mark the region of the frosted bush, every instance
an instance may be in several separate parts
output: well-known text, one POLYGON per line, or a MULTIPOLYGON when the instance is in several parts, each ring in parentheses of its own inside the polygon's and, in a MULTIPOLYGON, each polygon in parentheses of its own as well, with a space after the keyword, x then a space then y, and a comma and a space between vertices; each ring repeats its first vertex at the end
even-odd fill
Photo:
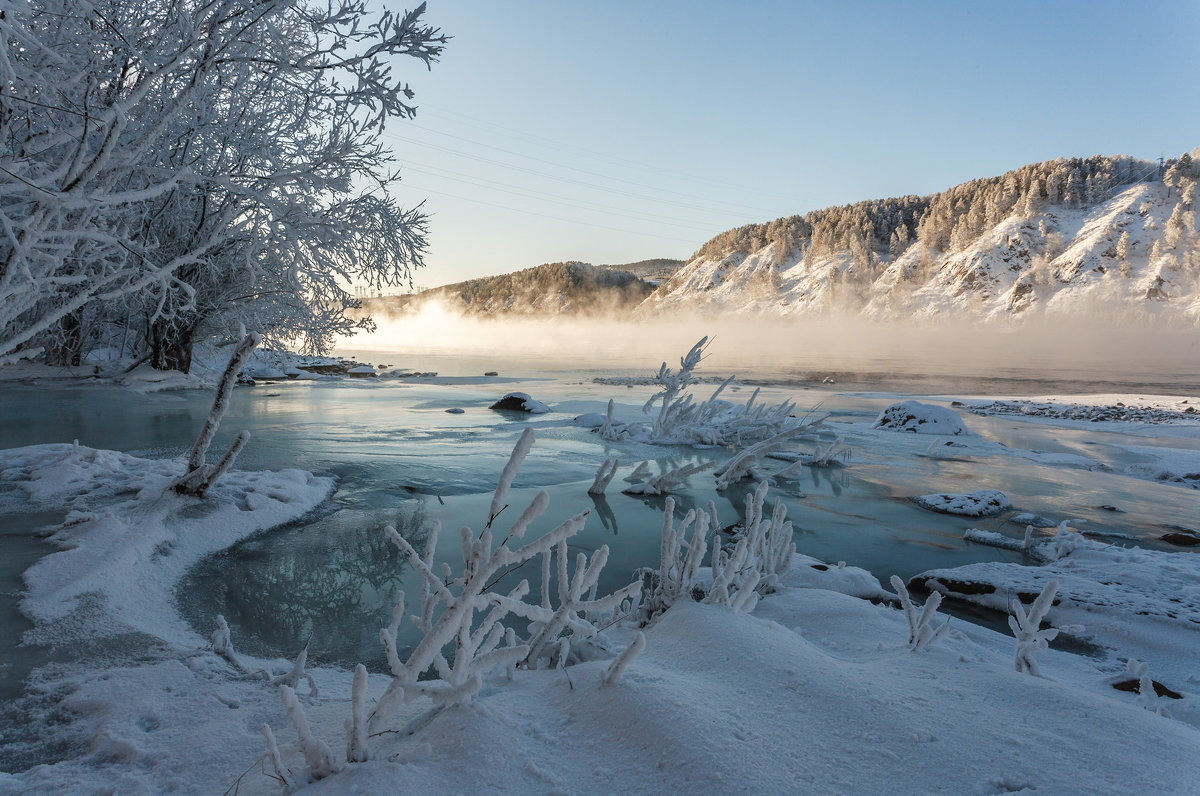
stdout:
POLYGON ((598 580, 610 552, 604 545, 590 555, 576 554, 572 573, 567 541, 582 529, 588 512, 576 515, 540 538, 514 549, 508 543, 523 538, 531 522, 546 510, 550 498, 542 490, 496 545, 492 527, 504 507, 508 488, 534 440, 533 429, 525 429, 503 471, 490 507, 488 523, 478 537, 468 528, 462 528, 462 573, 437 574, 433 568, 439 527, 435 522, 423 556, 390 526, 385 532, 422 577, 420 613, 409 618, 423 635, 406 660, 401 660, 395 641, 404 615, 404 593, 399 594, 390 625, 379 631, 393 678, 369 719, 373 727, 385 722, 400 704, 424 695, 441 707, 469 701, 481 689, 485 677, 496 668, 530 667, 564 649, 559 638, 569 639, 566 649, 576 654, 598 640, 601 622, 632 611, 640 597, 641 583, 637 581, 608 595, 597 597, 598 580), (491 590, 503 576, 541 555, 541 602, 527 602, 530 586, 526 579, 504 595, 491 590), (514 628, 503 623, 511 615, 528 621, 528 639, 519 640, 514 628), (557 591, 552 596, 550 585, 552 567, 557 572, 557 591))
POLYGON ((713 473, 717 476, 716 489, 722 491, 735 482, 745 477, 765 482, 767 479, 752 468, 761 456, 781 448, 786 445, 801 432, 808 430, 808 425, 788 429, 744 449, 732 457, 713 473))
POLYGON ((664 361, 653 380, 659 389, 643 404, 643 412, 649 414, 657 407, 658 411, 650 425, 634 423, 622 425, 613 423, 611 400, 606 422, 600 431, 602 437, 614 440, 630 439, 661 444, 744 445, 775 435, 787 429, 817 425, 792 417, 797 405, 791 400, 772 405, 757 403, 759 390, 755 390, 745 404, 736 404, 719 397, 734 379, 732 375, 719 385, 708 399, 698 402, 687 391, 695 379, 694 370, 701 360, 709 339, 704 336, 681 358, 679 370, 670 369, 664 361))
POLYGON ((774 591, 780 577, 789 570, 796 550, 791 523, 786 520, 786 507, 778 499, 769 520, 763 517, 763 508, 768 486, 764 481, 746 500, 746 520, 742 531, 732 549, 727 552, 720 543, 715 505, 710 501, 707 510, 690 509, 677 528, 674 524, 674 500, 668 498, 665 506, 659 569, 647 572, 650 585, 641 614, 643 625, 681 599, 695 599, 708 604, 724 605, 745 612, 752 611, 760 595, 774 591), (701 580, 701 566, 705 555, 711 549, 710 580, 701 580), (711 543, 707 540, 711 528, 713 535, 711 543), (693 527, 691 537, 687 536, 688 527, 693 527))

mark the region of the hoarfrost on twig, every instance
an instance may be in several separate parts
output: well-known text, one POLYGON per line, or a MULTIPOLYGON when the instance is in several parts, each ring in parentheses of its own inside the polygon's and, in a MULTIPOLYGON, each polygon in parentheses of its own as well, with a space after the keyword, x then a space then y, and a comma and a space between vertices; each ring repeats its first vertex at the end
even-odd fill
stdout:
POLYGON ((364 762, 368 760, 367 735, 367 672, 363 664, 358 664, 355 669, 352 687, 351 705, 352 711, 351 718, 346 721, 347 737, 347 752, 346 759, 348 763, 364 762))
POLYGON ((899 597, 903 611, 909 627, 908 645, 911 651, 916 652, 934 644, 945 635, 949 627, 949 619, 935 629, 932 623, 943 598, 939 592, 934 592, 929 595, 919 615, 904 583, 897 575, 891 575, 890 582, 899 597))
POLYGON ((310 690, 310 696, 318 697, 318 689, 314 679, 306 670, 307 653, 309 641, 306 641, 305 645, 298 654, 291 669, 287 672, 271 679, 271 685, 276 686, 285 685, 293 689, 297 687, 301 679, 306 680, 310 690))
POLYGON ((1053 580, 1048 582, 1027 612, 1019 600, 1013 599, 1010 603, 1010 614, 1008 623, 1016 639, 1014 658, 1014 665, 1017 672, 1027 672, 1034 676, 1040 676, 1040 671, 1034 658, 1036 652, 1047 648, 1050 641, 1057 637, 1060 632, 1059 628, 1040 629, 1040 625, 1052 606, 1058 587, 1058 582, 1053 580))
POLYGON ((325 743, 314 736, 303 709, 294 690, 286 685, 279 685, 279 691, 290 719, 296 728, 299 744, 307 765, 310 780, 315 781, 328 776, 336 770, 330 750, 325 743))
POLYGON ((602 674, 602 685, 614 683, 619 681, 628 665, 641 654, 645 647, 646 641, 643 633, 638 631, 630 645, 614 659, 602 674))
POLYGON ((588 512, 576 515, 541 537, 513 550, 507 546, 510 539, 521 539, 531 519, 545 510, 549 497, 542 491, 498 544, 492 529, 519 466, 533 443, 533 430, 525 429, 499 479, 486 526, 478 537, 468 528, 461 529, 463 570, 454 577, 447 566, 444 578, 433 571, 438 533, 436 523, 423 556, 391 526, 384 531, 422 578, 420 613, 411 618, 423 635, 405 661, 396 650, 396 635, 404 614, 404 594, 399 594, 390 625, 379 631, 393 678, 368 719, 373 727, 386 720, 400 703, 423 695, 442 707, 468 701, 482 688, 484 676, 501 666, 512 676, 516 664, 530 666, 543 656, 579 649, 580 643, 600 634, 596 622, 636 603, 640 596, 640 580, 601 598, 596 596, 596 586, 609 554, 608 546, 575 557, 574 573, 570 571, 567 541, 583 528, 588 512), (531 587, 526 579, 504 594, 492 591, 502 578, 538 556, 542 556, 541 602, 526 602, 531 587), (522 643, 504 621, 511 614, 529 622, 530 640, 522 643), (551 564, 557 564, 557 596, 550 593, 551 564), (435 679, 419 679, 432 669, 435 679))
POLYGON ((602 496, 615 475, 619 465, 619 460, 615 458, 605 460, 598 469, 592 484, 587 491, 591 495, 602 496))
POLYGON ((267 742, 269 755, 277 776, 284 786, 286 792, 296 788, 296 783, 290 772, 283 764, 275 737, 269 725, 264 723, 259 727, 267 742))
POLYGON ((622 490, 624 494, 656 496, 664 494, 667 490, 694 474, 708 469, 713 466, 713 461, 698 463, 692 463, 669 471, 641 483, 635 484, 622 490))

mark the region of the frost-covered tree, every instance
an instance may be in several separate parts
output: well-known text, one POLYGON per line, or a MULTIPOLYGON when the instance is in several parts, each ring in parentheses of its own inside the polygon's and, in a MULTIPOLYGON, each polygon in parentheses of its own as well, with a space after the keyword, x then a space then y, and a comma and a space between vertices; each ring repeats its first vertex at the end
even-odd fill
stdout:
POLYGON ((1121 233, 1117 242, 1115 250, 1117 259, 1125 263, 1128 260, 1130 248, 1130 237, 1127 230, 1121 233))
POLYGON ((294 339, 308 349, 326 348, 334 334, 370 325, 346 318, 351 277, 385 285, 405 280, 421 259, 425 218, 418 210, 403 210, 387 190, 395 178, 393 158, 380 137, 387 119, 413 115, 412 93, 393 68, 395 57, 410 56, 427 66, 439 55, 447 37, 423 22, 424 5, 406 14, 370 13, 364 0, 216 0, 212 2, 34 0, 5 7, 0 22, 0 363, 58 339, 59 355, 77 356, 83 335, 106 319, 137 325, 155 365, 188 368, 192 340, 209 325, 241 320, 273 337, 294 339))

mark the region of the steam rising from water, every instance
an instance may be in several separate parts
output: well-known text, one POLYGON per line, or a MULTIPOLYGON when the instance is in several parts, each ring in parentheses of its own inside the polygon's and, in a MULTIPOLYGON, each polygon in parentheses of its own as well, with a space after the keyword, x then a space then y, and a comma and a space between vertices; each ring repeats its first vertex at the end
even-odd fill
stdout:
POLYGON ((709 373, 732 372, 778 378, 831 374, 922 374, 948 377, 1031 376, 1056 380, 1170 384, 1193 390, 1200 381, 1200 331, 1194 325, 1157 318, 1122 319, 1097 313, 1087 317, 1030 317, 1017 324, 948 319, 884 322, 848 315, 796 318, 670 316, 650 319, 553 317, 547 318, 465 316, 440 304, 426 303, 419 313, 392 317, 376 316, 378 332, 344 340, 337 351, 375 356, 384 352, 405 357, 413 367, 422 356, 488 355, 502 364, 506 357, 595 370, 654 371, 663 360, 676 367, 679 357, 703 335, 713 340, 703 367, 709 373))

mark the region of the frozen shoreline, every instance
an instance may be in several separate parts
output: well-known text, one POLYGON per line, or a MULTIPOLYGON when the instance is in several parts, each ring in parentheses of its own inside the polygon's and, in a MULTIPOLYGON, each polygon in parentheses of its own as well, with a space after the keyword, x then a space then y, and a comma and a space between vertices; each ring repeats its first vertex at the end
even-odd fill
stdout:
MULTIPOLYGON (((780 591, 765 598, 750 616, 708 606, 680 604, 647 630, 648 649, 618 685, 598 687, 599 663, 580 663, 562 671, 521 671, 513 683, 491 682, 473 704, 428 717, 428 705, 413 703, 397 721, 424 724, 414 735, 373 739, 371 759, 310 787, 313 792, 392 792, 397 782, 438 792, 471 790, 483 769, 496 788, 571 792, 728 791, 873 791, 899 785, 919 792, 998 793, 1018 787, 1117 793, 1134 785, 1185 794, 1200 772, 1187 753, 1200 742, 1197 679, 1186 660, 1150 660, 1150 671, 1184 694, 1183 703, 1162 699, 1173 719, 1142 709, 1138 695, 1115 692, 1109 685, 1121 661, 1098 662, 1051 650, 1043 654, 1044 680, 1012 672, 1012 638, 954 620, 951 636, 923 653, 908 653, 901 612, 845 596, 879 581, 856 567, 818 569, 801 557, 780 591), (1144 772, 1144 761, 1167 756, 1182 763, 1165 771, 1144 772), (1061 764, 1062 738, 1080 751, 1073 767, 1061 764), (686 740, 702 732, 705 754, 686 740)), ((278 786, 251 764, 265 750, 258 725, 272 725, 289 765, 303 767, 277 694, 259 679, 247 679, 202 645, 204 640, 169 616, 174 609, 137 596, 169 594, 186 561, 205 553, 180 541, 247 514, 277 524, 292 518, 304 502, 275 501, 270 489, 313 490, 306 500, 319 502, 330 487, 289 474, 236 474, 214 498, 215 511, 177 527, 178 512, 156 499, 170 464, 59 444, 6 451, 4 469, 45 502, 73 510, 59 541, 99 550, 125 538, 133 556, 107 556, 104 584, 132 572, 137 591, 110 600, 113 625, 161 639, 142 652, 142 662, 48 667, 30 683, 34 701, 43 706, 38 730, 53 734, 73 750, 63 762, 0 778, 0 792, 116 789, 122 792, 225 790, 244 769, 240 792, 277 792, 278 786), (119 529, 148 523, 176 535, 166 556, 162 536, 123 535, 119 529), (98 511, 88 502, 111 499, 126 509, 98 511), (49 720, 64 712, 75 717, 65 729, 49 720), (32 478, 39 468, 57 476, 32 478)), ((350 672, 332 668, 312 670, 322 697, 304 702, 316 735, 338 751, 348 710, 350 672)), ((33 568, 30 612, 51 625, 89 583, 48 564, 58 552, 33 568)), ((917 451, 929 443, 907 435, 859 428, 859 435, 917 451)), ((978 438, 966 440, 968 455, 1046 455, 1014 450, 978 438)), ((226 548, 239 534, 226 526, 205 550, 226 548)), ((372 674, 368 693, 378 698, 388 678, 372 674)), ((1126 431, 1129 424, 1106 420, 1103 425, 1126 431)), ((1037 418, 1038 423, 1079 423, 1037 418)))

